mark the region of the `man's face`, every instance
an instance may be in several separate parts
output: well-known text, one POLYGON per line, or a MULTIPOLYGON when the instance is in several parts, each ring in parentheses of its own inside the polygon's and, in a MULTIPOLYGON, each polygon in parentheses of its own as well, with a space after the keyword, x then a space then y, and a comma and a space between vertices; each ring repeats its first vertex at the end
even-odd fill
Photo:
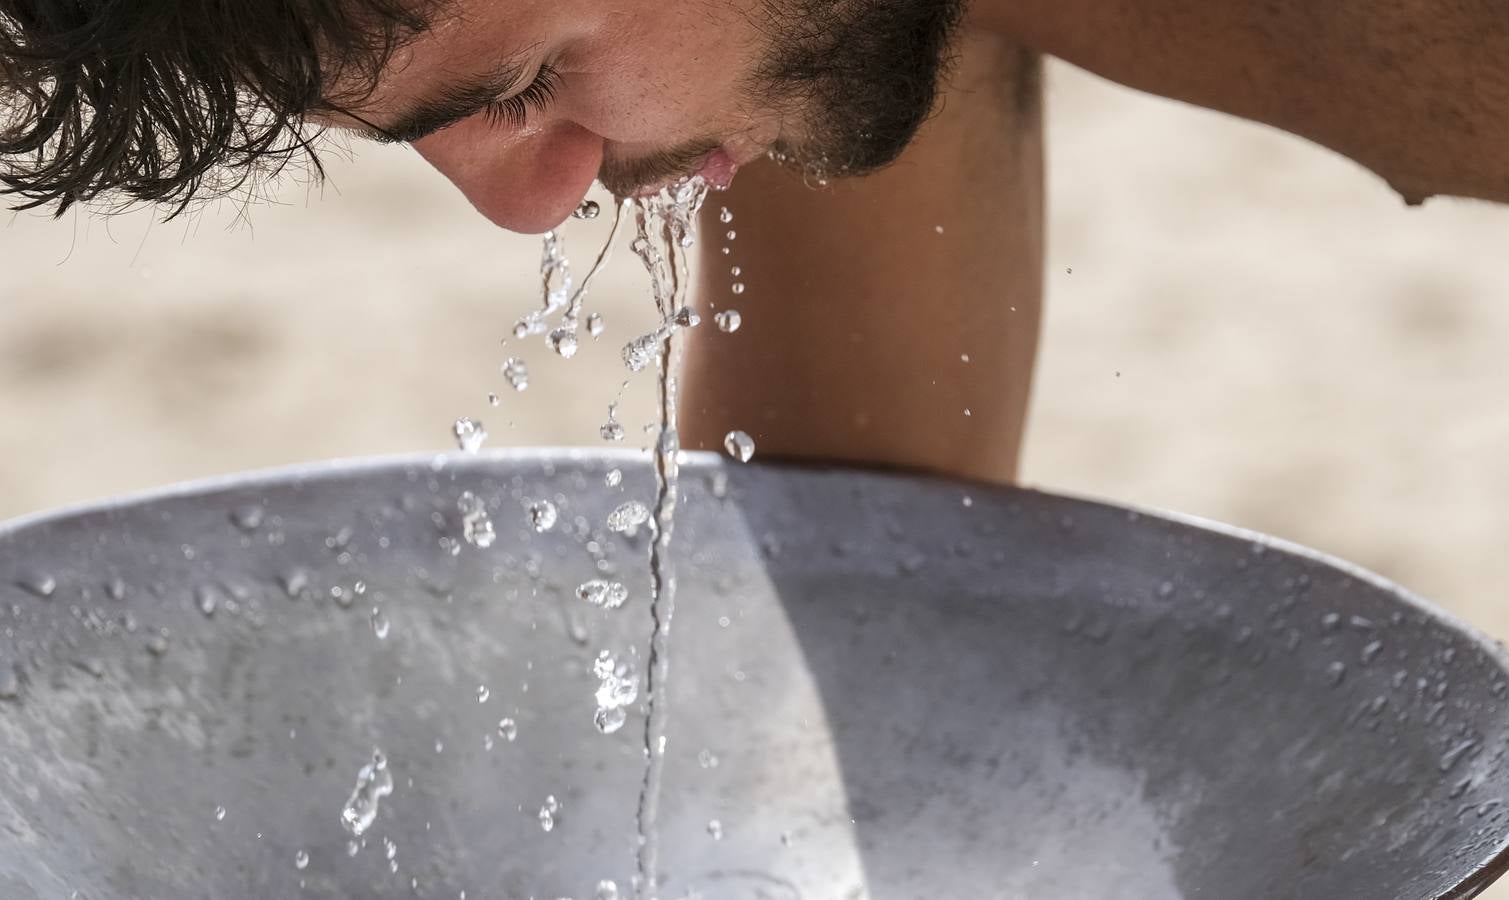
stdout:
POLYGON ((714 185, 731 179, 734 169, 769 153, 823 175, 861 174, 893 160, 930 110, 960 0, 455 0, 435 20, 432 30, 403 50, 383 74, 374 93, 350 111, 413 146, 491 220, 510 230, 536 232, 552 228, 568 217, 596 178, 617 194, 630 195, 700 171, 714 185))

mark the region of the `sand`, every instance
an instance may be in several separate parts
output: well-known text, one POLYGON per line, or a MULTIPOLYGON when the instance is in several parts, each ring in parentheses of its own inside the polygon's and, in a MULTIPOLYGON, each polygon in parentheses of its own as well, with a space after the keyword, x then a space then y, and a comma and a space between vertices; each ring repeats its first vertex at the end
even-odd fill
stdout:
MULTIPOLYGON (((1061 66, 1050 70, 1052 209, 1047 327, 1023 475, 1035 486, 1193 513, 1285 537, 1358 562, 1428 596, 1496 637, 1509 635, 1509 353, 1509 209, 1446 199, 1409 211, 1373 176, 1335 155, 1261 127, 1116 88, 1061 66)), ((331 178, 321 191, 287 182, 270 205, 222 205, 168 224, 137 214, 114 219, 15 217, 0 244, 6 298, 0 313, 0 515, 11 515, 219 473, 315 459, 448 449, 450 421, 463 413, 484 419, 497 444, 592 444, 618 383, 617 347, 649 321, 643 278, 621 252, 592 301, 608 320, 608 335, 565 365, 531 344, 532 388, 515 396, 498 373, 506 327, 534 302, 539 241, 496 232, 408 149, 373 147, 331 162, 331 178), (507 395, 497 411, 484 400, 488 390, 507 395)), ((620 417, 633 429, 650 418, 644 378, 620 417)), ((604 221, 571 232, 582 268, 604 221)), ((759 314, 758 297, 740 304, 746 316, 759 314)))

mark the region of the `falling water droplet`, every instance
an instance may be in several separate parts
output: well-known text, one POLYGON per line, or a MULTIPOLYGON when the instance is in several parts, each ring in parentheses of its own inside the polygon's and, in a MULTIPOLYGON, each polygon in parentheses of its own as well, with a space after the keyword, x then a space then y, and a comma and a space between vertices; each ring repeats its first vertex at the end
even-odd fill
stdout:
POLYGON ((215 809, 214 813, 214 817, 217 822, 221 822, 225 819, 227 812, 226 808, 222 805, 218 805, 215 809))
POLYGON ((376 637, 380 640, 385 640, 390 631, 390 621, 379 607, 374 607, 371 612, 370 621, 372 629, 376 637))
POLYGON ((529 384, 529 374, 527 365, 522 359, 510 357, 502 365, 501 370, 511 387, 518 392, 526 390, 529 384))
POLYGON ((615 609, 621 607, 628 598, 628 590, 622 583, 596 579, 582 583, 577 589, 577 597, 593 605, 609 609, 615 609))
POLYGON ((721 207, 719 214, 719 221, 724 224, 730 224, 733 220, 733 215, 727 207, 721 207))
POLYGON ((741 462, 747 463, 753 457, 755 450, 755 444, 752 438, 745 432, 738 430, 732 430, 726 435, 724 441, 724 447, 729 456, 741 462))
POLYGON ((600 434, 604 441, 617 442, 624 440, 625 433, 621 424, 615 421, 610 421, 601 426, 600 430, 600 434))
POLYGON ((344 828, 355 837, 360 837, 376 819, 382 799, 393 793, 393 781, 386 756, 378 749, 373 752, 372 761, 359 770, 355 787, 341 813, 341 822, 344 828))
POLYGON ((543 533, 553 528, 558 519, 558 511, 554 504, 546 498, 533 503, 529 508, 529 520, 531 525, 536 532, 543 533))
POLYGON ((478 452, 489 435, 482 423, 468 417, 460 417, 453 423, 453 431, 458 447, 465 452, 474 454, 478 452))
POLYGON ((742 323, 742 318, 740 314, 737 310, 725 310, 715 314, 714 319, 715 323, 719 330, 725 333, 732 333, 738 331, 742 323))
POLYGON ((625 724, 627 713, 625 709, 639 697, 639 678, 628 662, 618 662, 608 650, 602 650, 594 663, 593 670, 600 683, 595 695, 597 707, 594 717, 595 725, 602 734, 616 733, 625 724))
POLYGON ((609 487, 616 487, 620 485, 622 480, 622 474, 621 470, 617 468, 612 468, 605 475, 605 484, 609 487))
POLYGON ((477 700, 479 704, 483 704, 487 702, 490 697, 490 691, 486 685, 479 685, 477 689, 477 700))
POLYGON ((638 527, 649 520, 649 510, 644 504, 638 501, 629 501, 620 505, 609 514, 606 521, 607 526, 611 531, 623 533, 638 527))
POLYGON ((745 290, 745 285, 741 282, 734 282, 731 286, 730 290, 735 295, 742 295, 745 290))
POLYGON ((586 324, 588 332, 592 337, 596 338, 602 335, 605 329, 604 321, 601 315, 597 313, 593 313, 588 316, 586 324))
POLYGON ((457 507, 462 516, 463 534, 467 542, 478 548, 486 548, 492 545, 496 536, 493 524, 486 510, 485 502, 470 491, 464 491, 457 501, 457 507))
POLYGON ((514 742, 517 737, 518 732, 517 725, 514 719, 506 717, 500 720, 497 727, 498 734, 509 742, 514 742))
POLYGON ((727 231, 725 236, 728 241, 734 241, 737 237, 737 233, 733 230, 727 231))
POLYGON ((501 401, 499 397, 496 393, 489 392, 487 396, 488 401, 491 406, 496 407, 501 406, 501 401))
POLYGON ((546 339, 551 349, 564 359, 569 359, 575 356, 578 349, 578 340, 574 328, 560 327, 551 331, 546 339))
POLYGON ((301 871, 307 868, 309 861, 309 856, 307 851, 301 849, 295 853, 294 864, 296 869, 301 871))
POLYGON ((589 220, 596 219, 600 213, 600 206, 596 201, 590 200, 584 200, 572 213, 573 217, 582 220, 589 220))

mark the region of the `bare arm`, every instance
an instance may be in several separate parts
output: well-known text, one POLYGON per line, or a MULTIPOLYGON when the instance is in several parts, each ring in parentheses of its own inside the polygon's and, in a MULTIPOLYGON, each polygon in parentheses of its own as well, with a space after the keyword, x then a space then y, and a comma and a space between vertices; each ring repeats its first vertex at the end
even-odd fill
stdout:
POLYGON ((698 309, 740 309, 743 325, 730 335, 705 324, 690 333, 683 386, 682 432, 688 446, 719 447, 727 430, 739 428, 755 437, 758 456, 831 460, 919 469, 1000 481, 1015 478, 1038 330, 1042 258, 1042 159, 1037 58, 995 37, 969 38, 944 107, 896 165, 880 174, 818 190, 806 187, 797 176, 764 163, 741 173, 732 192, 708 198, 698 309), (738 232, 728 257, 719 252, 729 227, 738 232), (720 205, 734 212, 731 226, 717 220, 720 205), (734 279, 748 286, 738 297, 729 292, 734 279))
POLYGON ((1411 203, 1442 193, 1509 202, 1509 5, 1499 0, 979 0, 976 16, 1030 46, 1131 86, 1274 125, 1339 151, 1377 172, 1411 203))

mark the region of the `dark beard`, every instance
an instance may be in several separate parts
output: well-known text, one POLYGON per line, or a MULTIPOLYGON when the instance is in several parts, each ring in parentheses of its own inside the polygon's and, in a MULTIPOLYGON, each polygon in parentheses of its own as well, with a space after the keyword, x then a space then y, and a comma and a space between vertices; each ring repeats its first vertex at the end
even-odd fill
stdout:
POLYGON ((910 142, 937 102, 941 81, 952 61, 951 42, 963 16, 964 0, 765 0, 765 28, 774 50, 754 75, 754 93, 768 107, 784 111, 800 124, 801 137, 781 137, 772 148, 772 157, 817 179, 866 174, 893 162, 910 142))

